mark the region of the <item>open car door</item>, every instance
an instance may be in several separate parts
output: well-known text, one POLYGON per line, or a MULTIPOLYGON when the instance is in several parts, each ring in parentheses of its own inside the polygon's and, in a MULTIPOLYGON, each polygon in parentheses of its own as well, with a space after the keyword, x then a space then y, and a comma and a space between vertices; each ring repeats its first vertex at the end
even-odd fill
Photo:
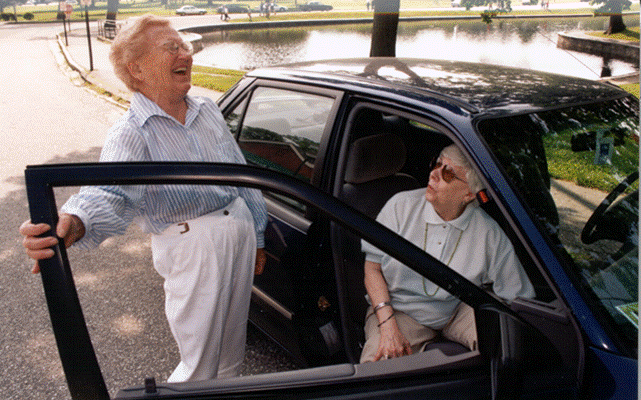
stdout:
MULTIPOLYGON (((290 197, 306 204, 391 255, 474 308, 476 313, 479 338, 479 351, 475 354, 449 360, 444 365, 434 361, 426 362, 422 354, 364 365, 344 364, 264 375, 177 384, 157 384, 149 379, 147 385, 118 391, 117 398, 138 399, 156 398, 160 399, 271 398, 334 398, 349 399, 402 398, 461 399, 578 398, 577 373, 566 365, 556 349, 545 336, 503 303, 396 234, 340 201, 308 184, 273 171, 241 165, 198 163, 99 163, 35 166, 27 167, 26 182, 31 218, 34 223, 47 223, 54 227, 59 219, 53 189, 61 186, 158 184, 235 185, 252 187, 290 197)), ((53 259, 41 261, 41 274, 54 332, 71 396, 75 399, 109 399, 110 395, 97 360, 83 314, 65 249, 57 245, 53 259)))

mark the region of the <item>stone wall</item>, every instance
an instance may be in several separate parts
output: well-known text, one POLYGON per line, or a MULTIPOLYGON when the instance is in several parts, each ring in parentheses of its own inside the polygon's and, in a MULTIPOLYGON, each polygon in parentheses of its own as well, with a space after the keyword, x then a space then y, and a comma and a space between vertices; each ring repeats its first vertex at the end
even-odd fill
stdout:
POLYGON ((583 33, 560 33, 558 38, 557 47, 563 49, 577 51, 600 56, 632 62, 639 63, 639 59, 640 48, 638 43, 612 39, 592 37, 583 33))

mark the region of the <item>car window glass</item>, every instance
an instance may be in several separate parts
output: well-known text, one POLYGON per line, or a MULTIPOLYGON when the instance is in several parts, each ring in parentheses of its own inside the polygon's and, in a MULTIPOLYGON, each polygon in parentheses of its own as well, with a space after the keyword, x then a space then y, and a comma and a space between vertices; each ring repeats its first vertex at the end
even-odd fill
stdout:
POLYGON ((225 118, 229 129, 234 137, 237 136, 243 111, 244 111, 248 100, 246 97, 240 104, 235 107, 233 111, 228 114, 225 118))
POLYGON ((590 294, 595 307, 608 316, 616 331, 624 334, 631 346, 636 347, 638 324, 638 175, 639 155, 638 102, 631 98, 611 102, 486 121, 479 125, 480 130, 538 221, 551 238, 562 247, 572 260, 574 271, 590 294))
MULTIPOLYGON (((323 133, 328 120, 330 110, 334 102, 333 98, 295 91, 264 87, 258 87, 253 93, 249 102, 245 101, 238 106, 227 117, 227 122, 234 135, 238 135, 238 141, 248 163, 270 169, 290 175, 307 182, 311 181, 317 155, 323 133), (239 125, 241 116, 246 107, 242 126, 239 125)), ((302 212, 306 210, 305 205, 281 196, 272 196, 302 212)))
POLYGON ((310 182, 323 133, 334 99, 311 94, 266 87, 259 87, 254 92, 247 108, 239 138, 239 144, 250 163, 276 170, 310 182))

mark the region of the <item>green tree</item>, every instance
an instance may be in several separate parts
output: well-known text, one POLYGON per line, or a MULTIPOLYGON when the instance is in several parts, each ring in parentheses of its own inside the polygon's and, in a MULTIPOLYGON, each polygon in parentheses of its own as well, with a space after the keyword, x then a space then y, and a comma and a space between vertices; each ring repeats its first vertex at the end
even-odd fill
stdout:
POLYGON ((610 16, 609 24, 605 34, 611 34, 618 33, 624 31, 626 27, 623 21, 622 13, 624 9, 629 9, 632 3, 628 0, 593 0, 589 3, 592 5, 603 5, 595 10, 595 14, 604 14, 610 16))
POLYGON ((400 0, 373 0, 374 12, 371 47, 370 50, 370 57, 395 57, 395 51, 399 17, 400 4, 400 0))
POLYGON ((506 13, 512 11, 511 4, 511 0, 461 0, 461 6, 465 7, 468 10, 475 6, 488 6, 488 9, 482 12, 481 15, 482 21, 488 24, 492 23, 492 18, 496 16, 499 13, 506 13), (496 3, 496 8, 494 8, 494 3, 496 3))

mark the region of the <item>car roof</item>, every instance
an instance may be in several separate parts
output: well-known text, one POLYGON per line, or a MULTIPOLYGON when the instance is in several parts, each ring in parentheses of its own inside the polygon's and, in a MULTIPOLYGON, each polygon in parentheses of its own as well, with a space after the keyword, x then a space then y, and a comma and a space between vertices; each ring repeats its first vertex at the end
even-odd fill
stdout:
POLYGON ((628 95, 624 91, 612 85, 596 81, 536 71, 486 64, 438 60, 395 58, 380 58, 339 59, 307 62, 258 69, 246 75, 250 77, 276 79, 360 91, 378 91, 380 95, 391 94, 400 94, 417 100, 438 97, 445 99, 473 113, 510 113, 528 110, 552 108, 562 105, 589 103, 628 95))

